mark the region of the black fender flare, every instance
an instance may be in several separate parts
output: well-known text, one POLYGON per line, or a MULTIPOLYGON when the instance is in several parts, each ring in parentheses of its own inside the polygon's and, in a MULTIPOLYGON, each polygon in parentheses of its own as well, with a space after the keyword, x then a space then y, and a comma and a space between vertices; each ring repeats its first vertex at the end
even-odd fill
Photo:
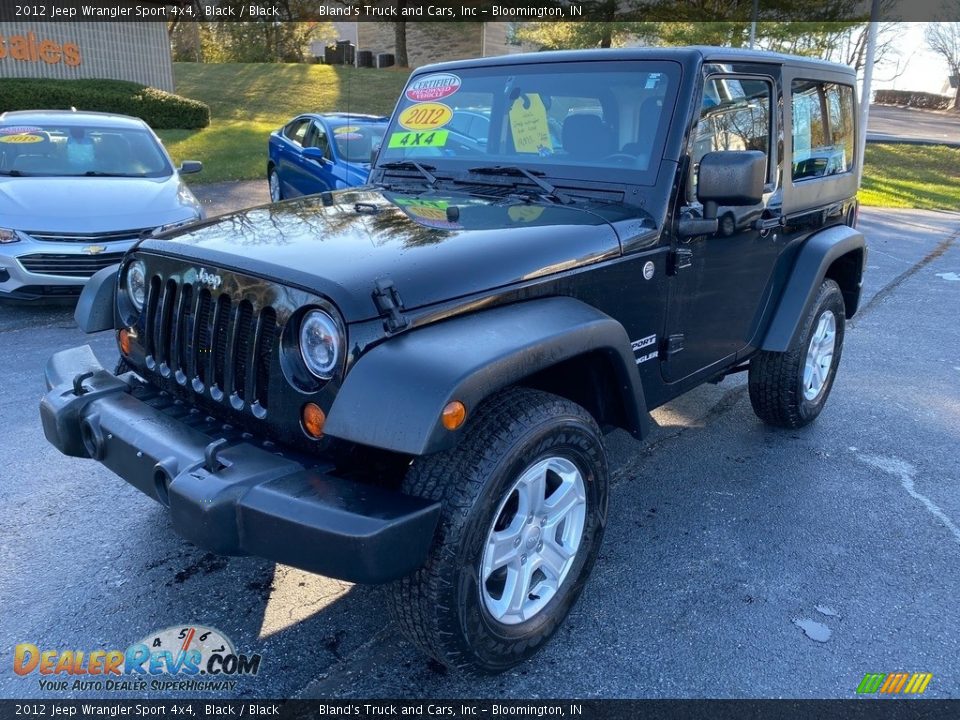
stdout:
POLYGON ((114 264, 98 271, 90 278, 84 287, 78 300, 74 314, 74 318, 78 326, 83 332, 88 334, 120 327, 117 307, 116 294, 119 277, 120 264, 114 264))
MULTIPOLYGON (((759 349, 775 352, 787 352, 793 345, 803 320, 808 312, 831 265, 840 258, 855 251, 863 251, 863 262, 866 263, 866 240, 858 230, 845 225, 839 225, 828 228, 813 235, 805 241, 798 253, 783 290, 780 300, 759 349)), ((845 293, 848 317, 852 317, 858 307, 862 266, 860 266, 855 290, 845 293)))
POLYGON ((467 418, 486 397, 543 369, 588 352, 603 351, 615 369, 630 430, 636 437, 646 436, 650 423, 641 383, 627 333, 619 321, 572 297, 553 297, 522 302, 460 316, 398 335, 365 353, 349 371, 329 413, 324 433, 334 438, 416 456, 433 453, 454 447, 463 428, 450 432, 440 424, 441 412, 450 401, 459 400, 467 407, 467 418))

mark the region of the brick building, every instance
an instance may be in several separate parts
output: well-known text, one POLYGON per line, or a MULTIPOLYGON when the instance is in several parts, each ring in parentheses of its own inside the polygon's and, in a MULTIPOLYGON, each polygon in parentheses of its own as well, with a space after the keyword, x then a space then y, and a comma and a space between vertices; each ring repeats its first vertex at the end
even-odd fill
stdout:
POLYGON ((174 82, 170 46, 165 22, 0 22, 0 77, 16 77, 70 79, 89 78, 130 80, 168 91, 174 91, 174 82))
MULTIPOLYGON (((509 54, 519 52, 519 46, 508 44, 508 23, 498 22, 473 22, 453 23, 407 22, 406 27, 408 60, 411 67, 442 61, 509 54)), ((379 53, 395 53, 395 31, 393 22, 334 22, 340 40, 349 40, 360 50, 371 50, 375 57, 379 53)))

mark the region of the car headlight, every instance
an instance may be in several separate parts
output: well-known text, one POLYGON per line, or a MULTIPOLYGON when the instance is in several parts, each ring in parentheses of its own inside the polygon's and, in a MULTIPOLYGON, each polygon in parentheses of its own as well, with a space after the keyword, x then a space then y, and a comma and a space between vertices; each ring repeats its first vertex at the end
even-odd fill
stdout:
POLYGON ((339 363, 341 354, 341 343, 340 334, 337 324, 331 316, 322 310, 310 310, 304 317, 300 326, 300 349, 303 360, 308 370, 319 379, 328 380, 332 377, 339 363))
POLYGON ((127 268, 125 276, 125 290, 130 300, 138 312, 142 311, 144 305, 146 293, 146 271, 144 263, 139 260, 134 260, 127 268))
POLYGON ((0 227, 0 244, 7 244, 16 242, 20 240, 20 238, 16 231, 12 229, 4 228, 0 227))

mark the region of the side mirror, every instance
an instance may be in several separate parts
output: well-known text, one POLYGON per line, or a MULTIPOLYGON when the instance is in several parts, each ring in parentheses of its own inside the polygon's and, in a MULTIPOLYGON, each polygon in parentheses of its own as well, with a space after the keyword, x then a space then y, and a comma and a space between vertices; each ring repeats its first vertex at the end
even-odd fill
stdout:
POLYGON ((302 155, 304 158, 313 160, 319 162, 326 162, 325 151, 320 148, 311 146, 302 149, 302 155))
POLYGON ((697 195, 704 208, 704 219, 716 219, 718 206, 749 206, 758 204, 762 201, 765 182, 766 166, 766 154, 759 151, 724 151, 707 153, 701 158, 698 172, 697 195))
POLYGON ((179 174, 193 174, 201 172, 203 170, 203 166, 202 162, 193 160, 187 160, 182 163, 178 170, 179 174))
POLYGON ((371 149, 370 160, 370 164, 373 165, 375 164, 381 146, 377 146, 371 149))

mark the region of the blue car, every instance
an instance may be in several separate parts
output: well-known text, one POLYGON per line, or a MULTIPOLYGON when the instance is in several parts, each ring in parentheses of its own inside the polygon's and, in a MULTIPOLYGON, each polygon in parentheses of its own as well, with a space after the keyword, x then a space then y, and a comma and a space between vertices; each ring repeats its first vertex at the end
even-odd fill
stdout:
POLYGON ((269 137, 267 174, 272 201, 365 184, 368 178, 372 153, 380 146, 388 123, 388 118, 379 116, 337 113, 299 115, 269 137))

